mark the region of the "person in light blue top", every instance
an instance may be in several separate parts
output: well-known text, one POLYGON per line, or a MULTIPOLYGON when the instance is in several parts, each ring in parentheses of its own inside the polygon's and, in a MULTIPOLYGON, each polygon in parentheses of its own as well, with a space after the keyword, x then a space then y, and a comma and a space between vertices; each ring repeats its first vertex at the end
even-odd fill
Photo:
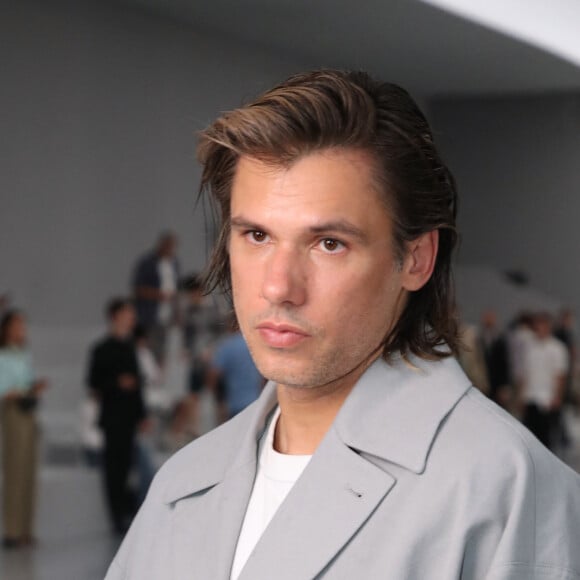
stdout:
POLYGON ((0 350, 0 397, 11 397, 20 394, 25 394, 30 388, 33 382, 32 365, 32 360, 30 354, 26 351, 19 348, 4 348, 0 350))
POLYGON ((35 411, 39 397, 46 386, 46 381, 34 379, 30 353, 27 349, 27 334, 26 321, 22 312, 11 310, 4 314, 0 323, 0 418, 2 438, 3 504, 3 548, 13 548, 34 544, 33 530, 36 478, 38 435, 35 411))
POLYGON ((213 356, 209 382, 212 386, 222 380, 225 391, 225 395, 229 416, 233 417, 252 403, 259 397, 263 380, 253 361, 246 343, 241 333, 237 331, 232 333, 219 344, 213 356))

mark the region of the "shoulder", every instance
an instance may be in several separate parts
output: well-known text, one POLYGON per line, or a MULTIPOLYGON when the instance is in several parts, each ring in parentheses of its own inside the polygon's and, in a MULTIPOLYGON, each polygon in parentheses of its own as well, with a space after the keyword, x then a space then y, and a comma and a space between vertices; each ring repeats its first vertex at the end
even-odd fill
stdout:
POLYGON ((549 340, 549 346, 551 350, 559 355, 566 355, 566 352, 567 353, 565 344, 560 340, 559 339, 554 337, 551 337, 547 340, 549 340))
POLYGON ((465 448, 477 454, 474 458, 477 462, 488 461, 502 464, 505 471, 506 466, 505 462, 507 458, 520 459, 528 469, 554 463, 564 465, 537 440, 519 421, 473 387, 468 390, 449 416, 440 434, 448 445, 450 439, 455 440, 458 447, 465 448))
POLYGON ((501 531, 497 538, 498 544, 491 567, 489 578, 522 580, 526 578, 566 579, 580 576, 563 574, 567 568, 580 575, 580 557, 576 544, 580 531, 580 476, 549 451, 526 429, 515 419, 472 387, 458 403, 442 426, 432 448, 430 462, 433 478, 452 497, 453 509, 463 509, 479 526, 481 522, 490 522, 501 531))
POLYGON ((215 353, 216 358, 227 356, 231 351, 235 349, 235 336, 227 336, 218 342, 216 346, 215 353))
POLYGON ((0 351, 0 364, 6 368, 13 367, 16 362, 16 365, 20 358, 13 350, 9 349, 2 348, 0 351))
POLYGON ((157 263, 157 255, 153 252, 148 252, 138 257, 136 264, 138 270, 146 270, 155 267, 157 263))
POLYGON ((92 350, 93 354, 97 355, 109 349, 112 343, 112 339, 108 336, 104 336, 93 343, 92 350))
MULTIPOLYGON (((580 476, 561 461, 545 447, 517 420, 472 387, 459 402, 446 421, 434 446, 433 452, 446 458, 448 467, 454 464, 459 478, 462 473, 468 483, 476 482, 480 490, 486 489, 493 494, 509 493, 513 502, 521 501, 527 505, 527 509, 533 510, 540 521, 548 519, 567 502, 574 517, 574 525, 580 535, 580 476), (444 453, 437 453, 438 447, 444 448, 444 453)), ((561 513, 562 523, 568 519, 565 513, 561 513)))

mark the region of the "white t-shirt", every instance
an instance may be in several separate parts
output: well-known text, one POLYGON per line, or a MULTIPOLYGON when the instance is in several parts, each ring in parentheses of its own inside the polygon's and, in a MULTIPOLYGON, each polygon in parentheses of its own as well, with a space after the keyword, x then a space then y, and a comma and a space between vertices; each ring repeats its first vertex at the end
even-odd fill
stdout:
POLYGON ((564 345, 557 338, 549 337, 543 340, 535 338, 528 343, 525 364, 525 388, 524 395, 526 402, 535 404, 546 409, 548 408, 555 394, 558 378, 566 374, 568 362, 568 354, 564 345))
POLYGON ((508 340, 510 355, 510 361, 514 378, 518 381, 525 380, 526 366, 527 357, 530 344, 535 340, 535 336, 532 330, 524 326, 519 326, 510 333, 508 340))
MULTIPOLYGON (((174 294, 177 288, 177 282, 175 272, 172 261, 166 258, 162 258, 158 263, 158 271, 160 279, 160 290, 165 293, 174 294)), ((158 311, 158 321, 163 324, 166 324, 170 321, 172 312, 172 306, 170 302, 165 302, 165 301, 160 304, 158 311)))
POLYGON ((237 579, 261 536, 276 512, 304 470, 312 456, 308 455, 286 455, 275 451, 273 446, 275 429, 280 413, 279 407, 271 420, 260 450, 256 478, 238 541, 234 558, 231 575, 231 580, 237 579))

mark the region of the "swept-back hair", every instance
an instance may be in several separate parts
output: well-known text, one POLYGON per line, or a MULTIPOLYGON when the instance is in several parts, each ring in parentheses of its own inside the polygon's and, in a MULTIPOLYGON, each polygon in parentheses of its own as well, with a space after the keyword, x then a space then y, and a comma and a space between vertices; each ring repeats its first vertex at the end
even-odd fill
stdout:
POLYGON ((457 351, 458 337, 451 263, 458 236, 456 228, 457 194, 454 179, 435 148, 431 130, 423 114, 408 93, 397 85, 378 82, 365 73, 322 70, 294 76, 264 94, 252 103, 224 114, 200 134, 198 158, 203 167, 200 196, 208 196, 211 203, 217 204, 221 220, 221 226, 205 278, 207 291, 219 288, 231 297, 231 283, 228 247, 230 232, 230 201, 232 184, 238 159, 245 155, 276 167, 289 167, 299 159, 313 152, 332 149, 353 149, 368 152, 374 162, 374 175, 393 222, 395 257, 401 264, 406 252, 407 243, 430 231, 439 230, 439 248, 433 275, 421 289, 411 293, 399 319, 385 338, 384 355, 388 359, 390 353, 400 351, 404 356, 410 353, 429 359, 439 359, 457 351))

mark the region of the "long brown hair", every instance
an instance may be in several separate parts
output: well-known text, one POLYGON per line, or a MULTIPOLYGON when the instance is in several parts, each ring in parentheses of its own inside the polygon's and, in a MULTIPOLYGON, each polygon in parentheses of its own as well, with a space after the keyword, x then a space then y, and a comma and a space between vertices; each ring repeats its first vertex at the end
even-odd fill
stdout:
POLYGON ((457 197, 455 181, 436 150, 431 130, 425 117, 408 93, 398 85, 378 82, 365 73, 323 70, 294 76, 247 105, 223 115, 200 134, 198 157, 203 167, 199 196, 217 205, 222 224, 206 274, 207 291, 219 288, 231 297, 230 265, 228 252, 231 188, 238 158, 248 156, 278 167, 288 167, 300 158, 313 152, 335 147, 369 151, 375 163, 375 176, 381 186, 384 201, 393 221, 396 258, 402 262, 408 242, 429 231, 439 230, 439 248, 433 275, 421 289, 410 294, 402 314, 384 342, 384 355, 397 351, 430 359, 441 359, 458 350, 458 335, 451 261, 458 238, 456 227, 457 197))

